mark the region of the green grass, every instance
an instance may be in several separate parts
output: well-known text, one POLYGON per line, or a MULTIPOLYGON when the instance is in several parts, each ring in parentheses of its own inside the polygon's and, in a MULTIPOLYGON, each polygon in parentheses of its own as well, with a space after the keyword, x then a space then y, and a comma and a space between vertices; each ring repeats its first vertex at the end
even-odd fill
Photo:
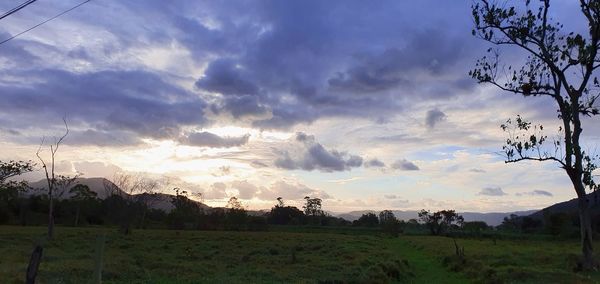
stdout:
MULTIPOLYGON (((494 243, 494 239, 456 239, 458 246, 464 248, 465 256, 463 264, 455 256, 455 247, 453 239, 445 237, 421 236, 405 236, 401 238, 407 245, 428 255, 434 255, 451 270, 461 272, 475 282, 488 283, 600 283, 600 273, 596 272, 590 273, 578 273, 574 272, 580 254, 580 243, 576 240, 498 240, 494 243)), ((600 249, 600 243, 596 242, 595 247, 600 249)))
POLYGON ((106 283, 341 283, 600 283, 600 273, 577 273, 573 271, 579 254, 578 240, 510 239, 487 239, 465 238, 457 239, 459 246, 464 247, 465 255, 464 263, 454 256, 455 249, 453 239, 445 237, 415 236, 387 237, 371 230, 353 230, 311 228, 293 227, 285 228, 275 227, 269 232, 240 232, 135 230, 131 236, 123 236, 112 228, 85 228, 57 227, 54 241, 44 242, 45 227, 26 227, 0 226, 0 283, 22 283, 29 258, 34 244, 41 241, 44 245, 44 256, 40 268, 39 283, 89 283, 93 274, 95 242, 98 235, 106 234, 103 278, 106 283))
MULTIPOLYGON (((280 232, 216 232, 194 231, 137 230, 131 236, 124 236, 109 228, 74 228, 58 227, 54 241, 46 242, 39 277, 40 283, 88 283, 93 276, 95 240, 98 235, 106 233, 105 260, 103 279, 105 283, 254 283, 258 282, 267 283, 384 283, 388 282, 419 283, 464 283, 468 281, 459 274, 448 272, 434 256, 423 254, 400 239, 376 235, 280 232)), ((2 226, 0 230, 0 278, 2 283, 22 283, 33 244, 44 239, 44 227, 14 227, 2 226)))

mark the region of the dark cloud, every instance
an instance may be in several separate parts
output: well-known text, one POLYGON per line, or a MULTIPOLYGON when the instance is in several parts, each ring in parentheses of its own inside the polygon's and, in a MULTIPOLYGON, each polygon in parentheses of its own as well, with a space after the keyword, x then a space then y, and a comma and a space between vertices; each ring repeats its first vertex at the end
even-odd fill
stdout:
POLYGON ((486 171, 482 169, 477 168, 473 168, 469 170, 470 172, 479 173, 486 173, 486 171))
POLYGON ((281 152, 279 157, 275 161, 275 166, 280 168, 292 170, 299 169, 310 171, 314 170, 318 170, 326 172, 343 171, 349 170, 352 168, 360 167, 363 163, 363 159, 360 157, 355 155, 351 155, 345 152, 340 152, 336 150, 327 150, 320 144, 315 141, 314 136, 299 132, 295 136, 294 140, 300 143, 300 153, 296 157, 292 157, 289 151, 285 151, 281 152))
POLYGON ((437 123, 441 122, 446 119, 446 114, 438 109, 434 109, 427 111, 426 116, 425 123, 429 129, 434 128, 437 123))
POLYGON ((518 193, 515 195, 520 196, 526 195, 531 196, 541 196, 552 197, 553 195, 552 193, 544 190, 532 190, 534 191, 518 193))
POLYGON ((244 145, 248 142, 250 135, 248 134, 238 137, 222 137, 212 133, 208 132, 196 132, 192 133, 188 133, 187 136, 180 138, 180 142, 186 145, 201 147, 222 148, 227 148, 240 146, 244 145))
POLYGON ((421 169, 415 164, 405 159, 401 159, 394 162, 391 166, 394 169, 405 171, 417 171, 421 169))
MULTIPOLYGON (((165 81, 156 74, 143 71, 107 71, 79 74, 60 70, 47 69, 27 72, 29 85, 0 85, 4 100, 0 100, 1 121, 17 127, 31 127, 32 122, 44 123, 55 120, 66 115, 70 126, 75 129, 81 126, 88 126, 90 137, 75 137, 74 143, 106 145, 110 143, 103 136, 120 136, 119 133, 132 132, 139 137, 164 138, 173 138, 179 136, 181 127, 187 125, 204 125, 208 123, 203 114, 206 103, 182 89, 165 81), (98 143, 94 143, 94 138, 98 138, 98 143)), ((123 143, 136 142, 136 137, 122 137, 123 143)), ((35 125, 44 129, 49 125, 35 125)))
POLYGON ((143 143, 134 132, 126 131, 106 131, 89 129, 84 131, 71 131, 65 140, 65 145, 78 146, 84 146, 91 145, 104 147, 117 146, 127 146, 138 145, 143 143))
POLYGON ((485 187, 487 188, 482 188, 482 189, 478 194, 478 195, 493 196, 499 196, 508 195, 499 187, 485 187))
POLYGON ((198 80, 195 85, 197 87, 207 91, 219 93, 225 95, 256 95, 258 92, 258 87, 252 83, 244 79, 243 73, 245 72, 244 68, 235 64, 232 60, 226 59, 220 59, 212 62, 204 73, 204 77, 198 80))
POLYGON ((259 4, 237 1, 224 5, 218 2, 174 2, 167 5, 157 0, 139 1, 92 4, 70 16, 72 21, 84 27, 76 36, 98 38, 78 45, 61 45, 60 40, 37 41, 14 40, 3 47, 2 57, 8 62, 0 74, 11 81, 0 86, 0 92, 8 96, 0 110, 6 113, 0 122, 11 126, 6 110, 22 113, 32 113, 19 121, 48 121, 48 117, 60 117, 66 113, 87 129, 99 131, 131 131, 141 138, 149 137, 158 139, 178 137, 183 126, 201 126, 209 124, 202 111, 209 110, 218 116, 227 115, 261 129, 286 129, 297 124, 309 124, 323 117, 369 118, 375 121, 389 120, 414 101, 449 98, 474 86, 474 82, 465 79, 464 62, 471 48, 480 43, 467 33, 472 24, 468 17, 468 5, 451 3, 418 5, 392 1, 383 3, 322 1, 285 2, 265 1, 259 4), (175 46, 190 55, 169 64, 168 72, 132 55, 175 46), (180 87, 169 80, 170 75, 191 85, 194 80, 197 94, 180 87), (205 70, 201 76, 190 78, 189 70, 178 65, 192 65, 205 70), (85 71, 61 70, 57 63, 64 60, 63 69, 85 67, 85 71), (452 23, 455 28, 447 30, 445 23, 452 23), (427 14, 427 22, 414 23, 422 19, 427 14))
MULTIPOLYGON (((368 117, 374 120, 393 115, 403 108, 403 100, 425 99, 452 97, 462 90, 472 88, 475 84, 455 74, 458 63, 468 55, 467 34, 442 32, 433 25, 418 30, 403 24, 409 16, 406 5, 395 3, 383 5, 368 4, 355 1, 344 3, 342 9, 339 2, 324 2, 280 3, 267 1, 244 11, 236 9, 211 6, 213 18, 219 24, 219 28, 211 28, 192 17, 179 19, 176 26, 184 34, 182 42, 191 50, 215 50, 213 58, 203 76, 195 84, 202 90, 222 94, 222 101, 217 103, 220 112, 227 112, 240 119, 244 114, 271 113, 271 118, 255 117, 252 125, 263 128, 286 128, 299 123, 310 123, 320 117, 368 117), (244 100, 228 98, 231 96, 247 96, 244 100), (231 42, 231 37, 236 37, 236 43, 231 42), (366 8, 370 13, 363 13, 366 8)), ((429 12, 429 16, 440 19, 446 17, 447 9, 439 13, 429 12)), ((207 58, 203 51, 200 58, 207 58)))
POLYGON ((365 162, 365 167, 369 167, 380 168, 385 167, 385 163, 381 161, 376 158, 374 158, 365 162))

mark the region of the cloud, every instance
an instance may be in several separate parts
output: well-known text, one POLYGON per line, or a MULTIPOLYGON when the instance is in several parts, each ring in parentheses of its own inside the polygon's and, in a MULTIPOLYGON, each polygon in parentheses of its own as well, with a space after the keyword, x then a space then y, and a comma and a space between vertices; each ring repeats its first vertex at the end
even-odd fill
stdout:
POLYGON ((294 139, 301 148, 293 158, 289 151, 285 150, 279 154, 279 156, 274 163, 276 167, 291 170, 301 169, 306 171, 319 170, 325 172, 344 171, 359 167, 363 164, 363 159, 359 156, 349 154, 345 152, 340 152, 336 150, 327 150, 320 144, 315 141, 314 136, 307 135, 299 131, 294 139))
POLYGON ((93 177, 112 177, 115 173, 123 171, 122 169, 115 165, 102 162, 92 162, 84 161, 82 162, 74 162, 73 167, 74 171, 82 173, 84 177, 88 178, 93 177))
POLYGON ((224 95, 235 95, 239 96, 244 95, 256 95, 258 92, 258 87, 243 78, 245 70, 240 65, 236 66, 235 62, 229 59, 222 58, 211 62, 204 74, 204 76, 195 83, 196 87, 207 91, 214 92, 224 95))
POLYGON ((533 190, 533 191, 517 193, 516 195, 519 196, 527 195, 530 196, 541 196, 552 197, 553 195, 552 193, 544 190, 533 190))
POLYGON ((110 131, 100 130, 88 129, 83 131, 79 130, 71 131, 65 141, 65 145, 80 146, 92 145, 104 147, 117 146, 126 146, 139 145, 143 143, 139 137, 134 132, 128 131, 110 131))
POLYGON ((428 111, 427 110, 425 122, 427 126, 427 127, 431 129, 435 127, 436 124, 442 121, 446 118, 446 114, 443 112, 437 109, 433 109, 428 111))
POLYGON ((251 162, 250 165, 255 168, 264 168, 269 166, 265 163, 260 161, 255 160, 251 162))
MULTIPOLYGON (((102 146, 129 144, 136 144, 139 138, 150 138, 161 139, 179 137, 182 127, 189 125, 200 126, 208 124, 208 120, 204 117, 203 110, 207 104, 202 99, 193 96, 185 90, 166 81, 157 74, 146 71, 106 71, 87 73, 74 73, 53 68, 27 71, 27 84, 0 84, 0 90, 4 99, 0 101, 0 122, 19 128, 31 128, 31 123, 44 123, 57 120, 67 114, 67 119, 74 135, 73 143, 81 145, 92 144, 102 146), (111 142, 111 137, 117 138, 111 142)), ((62 127, 61 123, 56 123, 56 127, 62 127)), ((44 130, 52 127, 43 125, 44 130)))
POLYGON ((226 192, 226 188, 227 188, 226 184, 225 184, 221 182, 217 182, 212 184, 209 190, 205 190, 203 194, 203 197, 210 200, 227 198, 228 196, 226 192))
MULTIPOLYGON (((160 1, 139 2, 127 1, 99 5, 90 3, 97 14, 82 9, 68 21, 47 28, 47 35, 28 40, 16 39, 2 49, 3 66, 0 92, 11 97, 3 111, 11 109, 16 113, 44 109, 21 120, 24 126, 33 124, 24 122, 60 117, 65 113, 81 122, 82 127, 98 131, 128 130, 143 138, 169 139, 178 136, 185 126, 204 126, 211 123, 204 116, 204 110, 233 117, 235 123, 247 123, 260 129, 288 129, 298 124, 310 124, 322 118, 339 117, 381 119, 389 120, 415 102, 456 96, 475 85, 473 81, 465 79, 463 62, 479 42, 463 32, 473 24, 459 16, 464 6, 449 4, 438 4, 423 11, 431 19, 418 28, 405 23, 420 19, 414 5, 398 2, 374 5, 356 1, 342 4, 334 1, 290 3, 266 2, 256 6, 239 0, 230 5, 214 2, 173 3, 166 8, 160 1), (14 88, 27 90, 40 97, 26 96, 21 100, 12 100, 14 88), (73 37, 96 39, 72 43, 65 39, 73 37), (440 21, 453 21, 440 33, 440 21), (39 103, 45 92, 56 95, 39 103)), ((0 122, 7 126, 16 121, 5 117, 0 122)), ((9 24, 6 30, 18 28, 9 24)))
POLYGON ((298 183, 290 183, 283 181, 277 181, 268 188, 263 188, 258 195, 258 197, 264 200, 273 200, 279 197, 286 199, 296 200, 304 198, 306 196, 314 197, 318 197, 322 199, 328 199, 332 198, 330 195, 323 191, 310 188, 304 184, 298 183))
POLYGON ((396 199, 399 197, 396 195, 392 194, 390 195, 384 195, 384 198, 389 199, 396 199))
POLYGON ((385 167, 385 163, 381 161, 376 158, 374 158, 369 160, 364 163, 365 167, 367 167, 380 168, 385 167))
POLYGON ((231 186, 231 188, 238 190, 238 196, 236 197, 243 199, 251 199, 256 195, 259 190, 259 187, 258 187, 253 184, 252 184, 245 180, 241 181, 234 181, 231 186))
POLYGON ((482 189, 478 194, 478 195, 493 196, 499 196, 508 195, 499 187, 484 187, 486 188, 482 188, 482 189))
POLYGON ((240 146, 244 145, 248 142, 250 135, 248 134, 238 137, 230 137, 228 136, 222 137, 212 133, 204 131, 205 132, 198 132, 188 133, 187 136, 180 138, 180 142, 186 145, 201 147, 220 148, 227 148, 240 146))
POLYGON ((486 173, 486 171, 482 169, 477 168, 473 168, 469 170, 469 172, 480 173, 486 173))
MULTIPOLYGON (((289 200, 300 200, 306 196, 317 197, 324 199, 329 199, 333 197, 321 190, 311 188, 303 184, 296 182, 289 182, 281 180, 275 182, 267 186, 258 186, 245 180, 232 181, 231 188, 238 191, 237 197, 243 199, 250 199, 257 198, 261 200, 274 200, 280 197, 289 200)), ((221 190, 225 191, 224 184, 217 184, 221 190)))
POLYGON ((421 169, 415 164, 405 159, 401 159, 394 162, 391 166, 394 169, 405 171, 417 171, 421 169))

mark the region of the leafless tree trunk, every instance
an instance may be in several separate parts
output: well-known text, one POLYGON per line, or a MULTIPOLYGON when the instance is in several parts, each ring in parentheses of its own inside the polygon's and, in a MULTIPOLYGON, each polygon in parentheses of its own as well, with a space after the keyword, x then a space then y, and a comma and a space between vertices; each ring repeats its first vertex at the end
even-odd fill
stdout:
POLYGON ((56 154, 60 145, 69 133, 68 125, 65 118, 63 118, 64 125, 66 130, 64 135, 59 138, 55 140, 55 143, 50 145, 50 161, 48 165, 45 160, 41 156, 41 151, 44 144, 45 139, 43 139, 36 153, 36 155, 40 161, 44 170, 46 178, 48 189, 49 208, 48 213, 48 228, 47 235, 49 239, 52 239, 54 235, 54 197, 53 193, 56 186, 57 185, 55 173, 55 160, 56 154))

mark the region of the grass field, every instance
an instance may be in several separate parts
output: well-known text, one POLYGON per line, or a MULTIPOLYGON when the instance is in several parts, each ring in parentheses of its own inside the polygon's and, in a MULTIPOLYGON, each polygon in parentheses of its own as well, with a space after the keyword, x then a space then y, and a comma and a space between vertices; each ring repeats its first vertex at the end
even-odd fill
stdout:
MULTIPOLYGON (((492 240, 458 239, 459 245, 465 248, 466 262, 460 266, 454 257, 454 244, 452 239, 443 237, 405 236, 394 238, 378 235, 331 233, 176 231, 158 230, 136 230, 129 236, 124 236, 109 228, 75 228, 59 227, 54 241, 44 243, 44 254, 38 279, 40 283, 86 283, 92 281, 96 240, 98 235, 106 234, 103 277, 104 283, 226 283, 258 282, 275 283, 455 283, 484 282, 535 283, 589 283, 600 282, 600 274, 577 274, 571 271, 578 248, 576 241, 522 241, 500 240, 493 244, 492 240)), ((44 240, 44 227, 18 227, 0 226, 0 283, 22 283, 33 244, 44 240)))

